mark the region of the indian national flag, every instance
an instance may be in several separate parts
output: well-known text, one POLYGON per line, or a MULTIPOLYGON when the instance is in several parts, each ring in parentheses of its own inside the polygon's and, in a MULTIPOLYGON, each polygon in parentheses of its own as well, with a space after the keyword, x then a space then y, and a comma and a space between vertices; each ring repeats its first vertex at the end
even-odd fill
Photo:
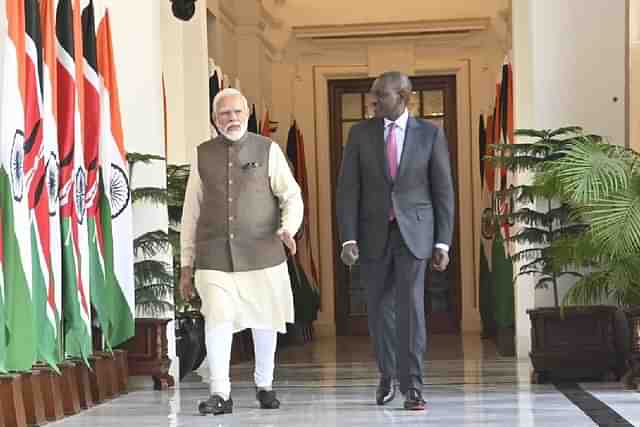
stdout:
POLYGON ((61 160, 60 175, 60 203, 63 271, 63 312, 65 336, 65 351, 68 356, 87 358, 92 353, 89 272, 89 259, 86 206, 87 174, 84 165, 80 111, 80 99, 77 88, 75 54, 80 55, 77 48, 75 29, 80 27, 74 24, 74 19, 79 21, 79 5, 77 0, 73 6, 70 0, 59 0, 56 17, 56 32, 58 41, 57 62, 57 93, 58 143, 61 160))
POLYGON ((31 150, 29 135, 25 135, 25 83, 26 63, 25 42, 25 5, 23 0, 6 1, 7 29, 2 31, 2 36, 6 38, 4 45, 4 58, 2 58, 3 78, 0 94, 0 158, 1 162, 0 175, 0 209, 2 213, 2 270, 4 282, 4 306, 6 310, 7 343, 5 365, 6 370, 18 371, 29 370, 36 359, 37 341, 33 302, 31 236, 29 204, 29 179, 25 165, 25 158, 31 150))
POLYGON ((101 85, 100 89, 101 109, 100 130, 100 165, 104 187, 104 191, 100 206, 104 235, 104 253, 108 298, 111 309, 110 326, 108 333, 108 339, 111 345, 115 346, 129 339, 134 333, 134 290, 132 218, 128 163, 126 157, 120 111, 115 60, 113 51, 109 12, 100 8, 98 18, 98 34, 97 41, 98 71, 101 85))
MULTIPOLYGON (((4 304, 4 296, 3 251, 3 226, 3 211, 1 203, 0 206, 0 373, 6 373, 6 353, 7 349, 6 322, 6 310, 4 304)), ((4 47, 7 41, 6 28, 3 27, 0 33, 0 60, 4 60, 4 47)), ((0 12, 0 23, 5 24, 6 10, 2 9, 0 12)), ((2 78, 4 69, 0 67, 0 85, 3 80, 2 78)), ((0 131, 2 127, 2 119, 0 116, 0 131)), ((0 174, 2 170, 1 157, 0 159, 0 174)))

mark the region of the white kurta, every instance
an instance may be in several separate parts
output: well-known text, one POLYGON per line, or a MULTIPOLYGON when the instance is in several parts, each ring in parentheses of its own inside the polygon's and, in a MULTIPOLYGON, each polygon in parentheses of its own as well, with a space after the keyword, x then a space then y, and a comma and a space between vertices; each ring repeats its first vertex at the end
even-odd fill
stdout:
MULTIPOLYGON (((223 322, 232 321, 235 332, 247 328, 275 330, 282 333, 286 332, 286 323, 293 323, 294 317, 293 300, 287 262, 272 267, 246 272, 226 272, 215 270, 197 270, 195 275, 196 287, 202 300, 202 313, 209 325, 214 326, 223 322)), ((276 143, 272 143, 269 153, 268 173, 272 192, 278 198, 281 211, 281 230, 286 230, 293 236, 301 225, 303 217, 303 205, 300 188, 293 176, 283 152, 276 143)), ((187 185, 181 227, 181 266, 193 266, 195 255, 195 239, 198 217, 207 213, 199 211, 204 189, 198 171, 197 152, 196 148, 191 166, 191 170, 187 185)))

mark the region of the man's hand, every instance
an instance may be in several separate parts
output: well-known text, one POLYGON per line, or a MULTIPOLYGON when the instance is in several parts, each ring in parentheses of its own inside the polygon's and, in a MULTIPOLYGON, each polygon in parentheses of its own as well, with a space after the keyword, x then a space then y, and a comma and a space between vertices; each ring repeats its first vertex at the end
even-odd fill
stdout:
POLYGON ((344 245, 342 249, 341 255, 341 259, 345 265, 350 266, 354 265, 357 261, 359 257, 359 249, 357 243, 351 242, 344 245))
POLYGON ((181 296, 185 301, 189 301, 193 298, 194 294, 194 287, 192 281, 193 268, 188 266, 181 266, 181 274, 179 287, 181 296))
POLYGON ((449 257, 448 252, 441 248, 434 248, 432 257, 431 262, 433 270, 437 271, 442 272, 446 270, 449 263, 449 257))
POLYGON ((281 230, 278 234, 278 235, 289 251, 291 256, 295 255, 297 250, 296 247, 296 243, 294 239, 287 230, 281 230))

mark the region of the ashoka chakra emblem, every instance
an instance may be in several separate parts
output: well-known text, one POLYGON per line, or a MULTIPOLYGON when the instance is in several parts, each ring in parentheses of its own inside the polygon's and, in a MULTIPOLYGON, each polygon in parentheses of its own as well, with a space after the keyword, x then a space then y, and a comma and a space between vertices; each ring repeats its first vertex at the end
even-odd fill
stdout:
POLYGON ((51 152, 46 164, 46 184, 48 192, 49 212, 50 217, 58 214, 59 204, 59 168, 57 156, 54 152, 51 152))
POLYGON ((14 200, 18 202, 22 201, 24 190, 24 135, 22 131, 16 130, 13 141, 10 157, 10 175, 12 192, 14 200))
POLYGON ((130 193, 129 182, 124 170, 115 164, 112 164, 111 170, 110 187, 110 203, 112 218, 116 218, 125 210, 129 203, 130 199, 130 193))

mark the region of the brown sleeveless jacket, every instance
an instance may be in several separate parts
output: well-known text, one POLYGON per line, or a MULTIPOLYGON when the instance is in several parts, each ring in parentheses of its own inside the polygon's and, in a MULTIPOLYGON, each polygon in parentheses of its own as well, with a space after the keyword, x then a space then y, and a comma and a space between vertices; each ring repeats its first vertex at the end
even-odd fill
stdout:
POLYGON ((232 142, 221 136, 217 137, 198 146, 197 151, 197 165, 202 184, 202 198, 196 232, 196 268, 232 272, 249 271, 275 266, 285 261, 286 257, 281 240, 276 233, 280 226, 280 210, 278 200, 272 192, 268 173, 269 154, 272 142, 268 139, 252 133, 247 133, 241 140, 232 142))

